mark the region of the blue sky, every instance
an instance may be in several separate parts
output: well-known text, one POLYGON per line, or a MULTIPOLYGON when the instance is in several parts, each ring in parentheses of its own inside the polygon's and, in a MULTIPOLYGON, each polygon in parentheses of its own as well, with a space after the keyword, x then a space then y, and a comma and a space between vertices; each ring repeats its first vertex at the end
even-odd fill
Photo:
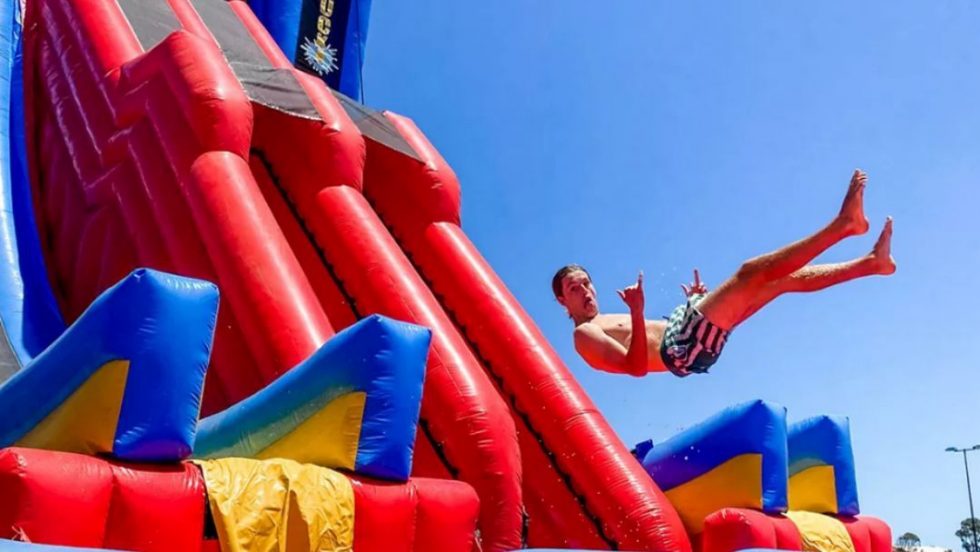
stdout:
MULTIPOLYGON (((731 404, 758 397, 788 406, 792 419, 825 413, 850 415, 863 511, 887 519, 896 533, 916 531, 926 543, 959 548, 953 532, 968 514, 962 459, 942 451, 946 446, 979 444, 977 393, 980 388, 980 363, 974 350, 980 325, 980 303, 974 283, 980 267, 980 5, 966 0, 791 3, 623 1, 604 3, 569 0, 461 2, 424 0, 409 2, 374 2, 365 71, 367 103, 412 117, 452 165, 463 183, 463 227, 542 329, 628 446, 649 437, 659 441, 731 404), (821 259, 844 260, 868 252, 886 214, 895 217, 896 276, 856 282, 815 295, 783 297, 737 331, 712 375, 681 380, 663 374, 636 379, 593 372, 574 356, 569 324, 549 293, 549 280, 556 267, 575 261, 591 268, 605 310, 621 309, 614 291, 644 269, 647 279, 647 317, 661 316, 682 300, 679 287, 697 266, 708 283, 715 286, 745 259, 806 235, 836 214, 851 171, 857 166, 871 174, 865 201, 873 232, 838 245, 821 259)), ((975 480, 980 482, 980 455, 976 456, 975 480)))

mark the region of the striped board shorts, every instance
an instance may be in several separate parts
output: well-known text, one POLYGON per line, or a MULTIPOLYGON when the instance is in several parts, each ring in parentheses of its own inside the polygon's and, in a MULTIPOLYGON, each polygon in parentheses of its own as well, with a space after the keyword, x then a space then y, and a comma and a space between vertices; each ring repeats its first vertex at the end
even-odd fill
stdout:
POLYGON ((710 322, 696 307, 705 296, 698 294, 689 298, 686 304, 679 305, 669 317, 660 350, 661 358, 668 369, 679 377, 685 377, 693 373, 707 373, 708 369, 716 362, 722 351, 730 332, 710 322))

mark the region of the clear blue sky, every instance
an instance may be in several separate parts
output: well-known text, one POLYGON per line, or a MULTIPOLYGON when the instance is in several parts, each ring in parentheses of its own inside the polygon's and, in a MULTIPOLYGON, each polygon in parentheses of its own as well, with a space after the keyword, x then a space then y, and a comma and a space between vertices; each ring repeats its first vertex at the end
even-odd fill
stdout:
MULTIPOLYGON (((962 461, 943 448, 980 443, 978 419, 980 302, 974 283, 980 270, 980 4, 966 0, 791 3, 774 1, 714 2, 620 1, 607 3, 566 0, 471 2, 374 2, 365 71, 367 102, 412 117, 455 169, 463 182, 464 228, 539 325, 628 446, 646 438, 663 439, 733 403, 759 397, 788 406, 792 419, 823 413, 845 414, 851 417, 862 509, 887 520, 897 534, 913 530, 927 543, 959 548, 953 532, 968 513, 962 461), (873 232, 843 243, 823 258, 841 261, 868 251, 886 214, 896 218, 895 251, 900 270, 893 278, 859 281, 817 295, 784 297, 737 331, 712 375, 680 380, 664 374, 635 379, 592 372, 572 352, 569 323, 549 294, 549 277, 565 262, 590 266, 605 309, 621 308, 614 291, 644 269, 648 284, 647 315, 659 317, 682 300, 679 288, 696 265, 709 284, 717 284, 747 258, 804 236, 836 214, 851 171, 859 165, 871 174, 866 201, 873 232)), ((975 480, 980 482, 980 455, 975 455, 975 480)))

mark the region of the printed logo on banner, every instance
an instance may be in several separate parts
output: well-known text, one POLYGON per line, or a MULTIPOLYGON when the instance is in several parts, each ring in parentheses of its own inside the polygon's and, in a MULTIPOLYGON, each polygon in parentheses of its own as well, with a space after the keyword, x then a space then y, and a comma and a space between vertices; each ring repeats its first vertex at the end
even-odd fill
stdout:
POLYGON ((322 45, 312 41, 307 37, 305 37, 301 49, 303 56, 303 60, 309 67, 322 77, 339 69, 339 66, 337 58, 338 50, 327 43, 322 45))
POLYGON ((300 67, 317 74, 332 88, 338 89, 340 80, 340 72, 343 60, 345 38, 352 0, 304 0, 300 25, 299 42, 294 62, 300 67))

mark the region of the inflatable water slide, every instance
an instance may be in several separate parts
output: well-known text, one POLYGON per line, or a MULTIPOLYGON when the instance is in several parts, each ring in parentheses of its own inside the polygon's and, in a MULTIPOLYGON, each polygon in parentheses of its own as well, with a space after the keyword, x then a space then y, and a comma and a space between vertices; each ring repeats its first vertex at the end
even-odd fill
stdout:
POLYGON ((754 548, 872 552, 891 550, 888 526, 859 512, 847 420, 823 416, 787 426, 785 409, 761 401, 737 406, 661 444, 627 449, 460 227, 460 185, 449 166, 409 118, 360 105, 294 65, 246 3, 236 0, 29 0, 2 7, 0 146, 0 317, 5 338, 0 344, 0 488, 0 550, 60 545, 137 550, 511 550, 531 547, 718 552, 754 548))

